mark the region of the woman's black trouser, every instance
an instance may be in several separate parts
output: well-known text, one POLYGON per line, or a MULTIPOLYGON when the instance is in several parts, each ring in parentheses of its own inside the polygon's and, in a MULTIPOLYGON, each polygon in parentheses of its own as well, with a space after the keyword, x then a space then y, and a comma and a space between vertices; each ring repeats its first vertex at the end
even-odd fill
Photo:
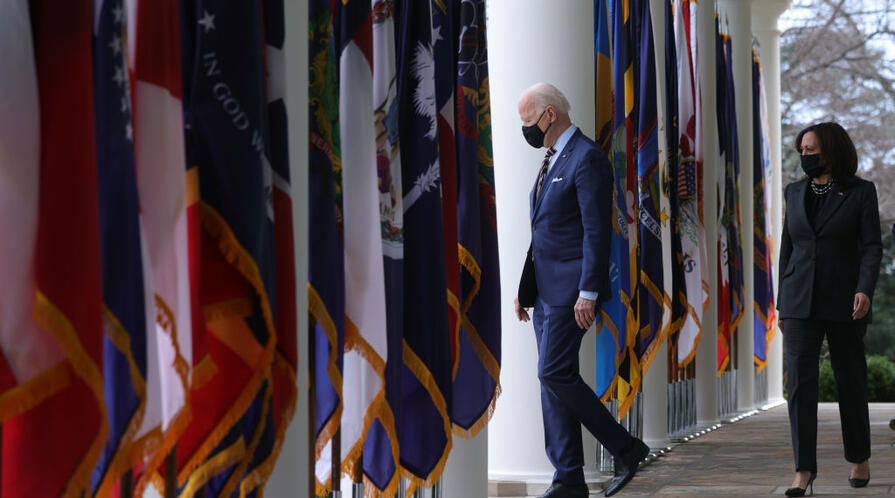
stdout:
POLYGON ((784 337, 787 378, 788 406, 796 470, 816 471, 817 417, 819 367, 819 355, 823 337, 827 337, 832 365, 837 386, 845 459, 853 463, 861 463, 870 457, 870 435, 867 390, 867 370, 863 340, 866 324, 807 319, 784 319, 784 337))

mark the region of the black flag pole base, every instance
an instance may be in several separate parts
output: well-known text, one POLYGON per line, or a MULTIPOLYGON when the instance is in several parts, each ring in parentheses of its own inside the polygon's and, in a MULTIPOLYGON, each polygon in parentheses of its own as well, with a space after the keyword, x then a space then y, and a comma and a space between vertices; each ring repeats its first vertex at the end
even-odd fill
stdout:
POLYGON ((133 498, 134 489, 133 482, 133 470, 129 469, 120 479, 120 490, 122 498, 133 498))

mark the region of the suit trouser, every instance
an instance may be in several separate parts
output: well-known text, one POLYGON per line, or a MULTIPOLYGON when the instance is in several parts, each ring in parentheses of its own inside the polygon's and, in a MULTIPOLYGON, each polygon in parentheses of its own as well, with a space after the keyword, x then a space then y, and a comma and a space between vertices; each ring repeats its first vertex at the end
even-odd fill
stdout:
POLYGON ((819 354, 823 338, 827 337, 833 370, 837 386, 845 460, 854 463, 861 463, 870 457, 870 434, 867 389, 867 370, 863 340, 867 325, 859 323, 838 322, 812 319, 795 319, 789 318, 784 320, 784 337, 787 378, 788 406, 796 470, 816 471, 817 415, 819 368, 819 354))
POLYGON ((538 348, 538 375, 541 385, 541 400, 544 425, 546 454, 555 468, 554 480, 569 485, 584 484, 581 424, 594 435, 604 447, 614 455, 619 455, 633 440, 629 433, 616 421, 591 388, 584 382, 579 373, 579 350, 585 330, 579 328, 574 318, 573 306, 552 307, 538 299, 534 310, 533 319, 538 348))

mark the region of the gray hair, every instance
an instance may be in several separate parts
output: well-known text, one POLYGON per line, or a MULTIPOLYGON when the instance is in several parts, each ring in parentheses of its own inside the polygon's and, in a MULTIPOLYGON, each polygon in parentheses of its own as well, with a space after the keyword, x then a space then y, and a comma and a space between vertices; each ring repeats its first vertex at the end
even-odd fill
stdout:
POLYGON ((551 84, 547 83, 538 83, 525 90, 522 94, 522 98, 527 96, 531 98, 535 104, 537 113, 541 114, 548 105, 552 106, 559 112, 568 115, 571 108, 570 103, 561 91, 551 84))

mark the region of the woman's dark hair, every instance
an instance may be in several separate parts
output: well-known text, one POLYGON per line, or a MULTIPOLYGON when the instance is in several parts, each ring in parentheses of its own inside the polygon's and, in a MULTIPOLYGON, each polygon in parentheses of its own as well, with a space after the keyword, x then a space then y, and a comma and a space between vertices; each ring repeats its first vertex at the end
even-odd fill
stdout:
POLYGON ((804 135, 809 132, 813 132, 817 137, 820 147, 820 163, 826 166, 831 165, 832 176, 836 181, 847 184, 854 181, 857 169, 857 153, 853 142, 844 128, 836 122, 824 122, 807 127, 798 133, 794 145, 797 152, 801 153, 801 142, 804 135))

